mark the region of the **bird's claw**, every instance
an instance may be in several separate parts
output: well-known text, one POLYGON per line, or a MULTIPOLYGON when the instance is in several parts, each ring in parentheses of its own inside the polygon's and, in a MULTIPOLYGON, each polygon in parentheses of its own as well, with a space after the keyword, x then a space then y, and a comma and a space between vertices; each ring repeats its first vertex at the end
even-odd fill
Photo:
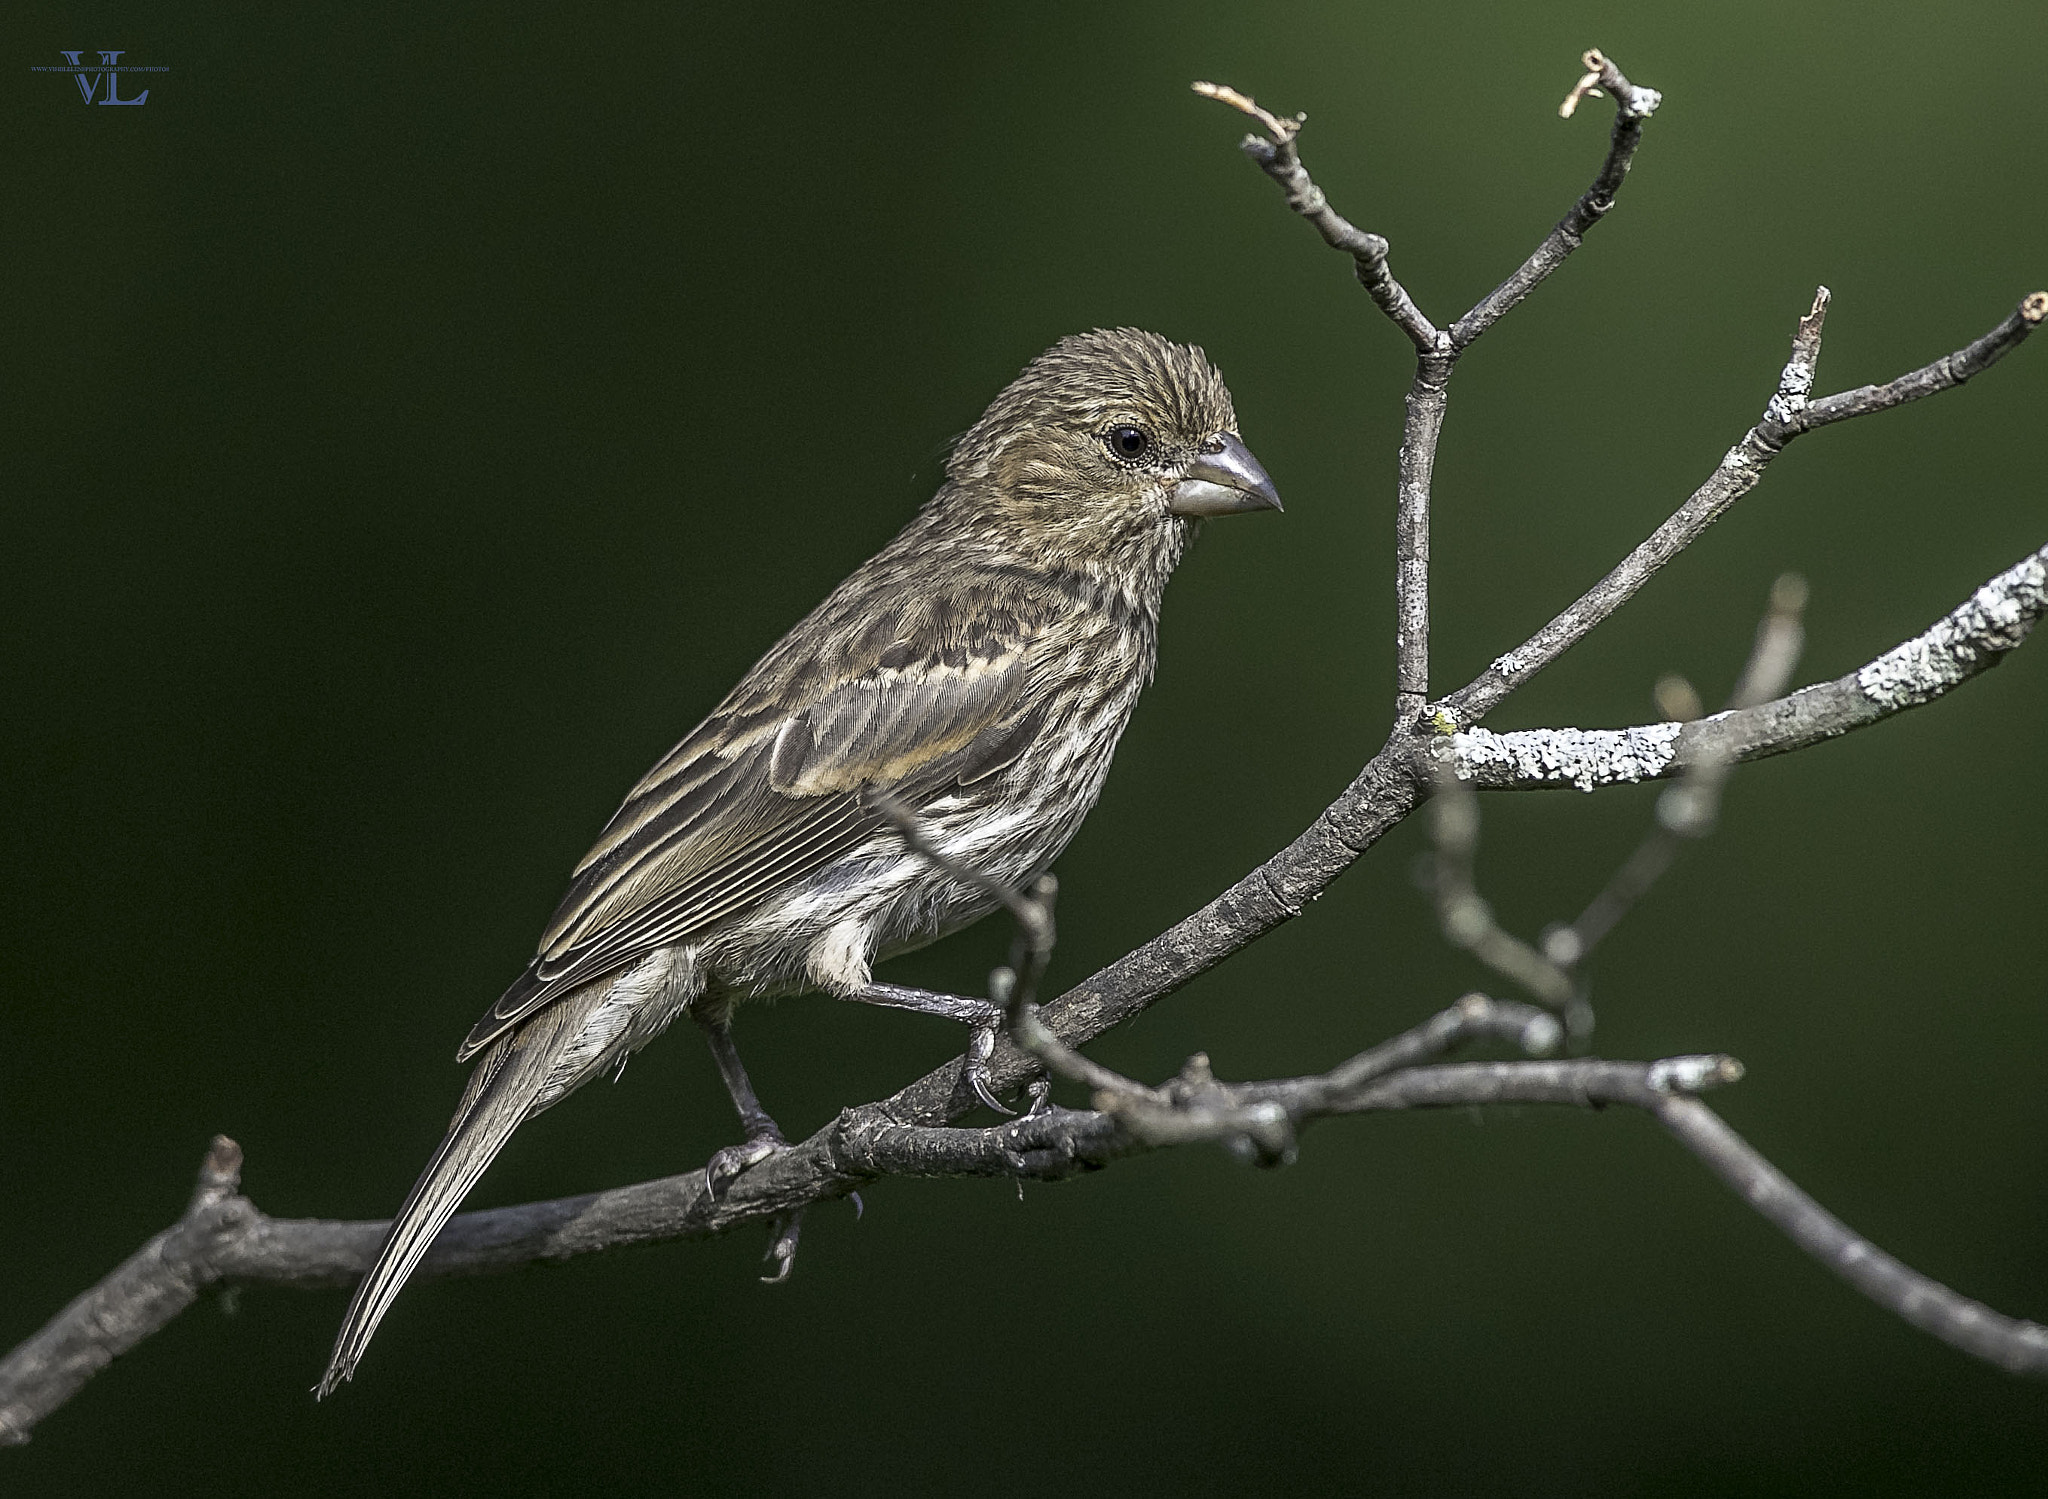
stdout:
POLYGON ((996 1096, 988 1064, 997 1039, 997 1026, 993 1023, 975 1028, 966 1054, 963 1069, 968 1084, 981 1103, 992 1111, 1007 1118, 1015 1116, 1015 1111, 1009 1108, 996 1096))
POLYGON ((1026 1085, 1026 1093, 1029 1101, 1021 1118, 1034 1118, 1050 1109, 1049 1099, 1052 1088, 1052 1080, 1050 1076, 1042 1074, 1026 1085))
POLYGON ((779 1131, 772 1129, 755 1134, 742 1144, 726 1147, 714 1153, 704 1168, 706 1191, 713 1201, 721 1199, 732 1183, 748 1170, 787 1148, 787 1143, 779 1131))

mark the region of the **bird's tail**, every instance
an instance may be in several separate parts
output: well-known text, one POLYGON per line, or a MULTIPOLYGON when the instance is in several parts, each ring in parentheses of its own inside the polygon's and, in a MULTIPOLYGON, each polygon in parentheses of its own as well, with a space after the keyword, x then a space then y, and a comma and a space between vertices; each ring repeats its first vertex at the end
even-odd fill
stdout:
POLYGON ((370 1270, 355 1291, 341 1327, 325 1373, 313 1393, 322 1399, 350 1378, 386 1312, 438 1234, 532 1108, 561 1053, 559 1015, 545 1014, 501 1039, 480 1060, 447 1133, 396 1216, 370 1270))

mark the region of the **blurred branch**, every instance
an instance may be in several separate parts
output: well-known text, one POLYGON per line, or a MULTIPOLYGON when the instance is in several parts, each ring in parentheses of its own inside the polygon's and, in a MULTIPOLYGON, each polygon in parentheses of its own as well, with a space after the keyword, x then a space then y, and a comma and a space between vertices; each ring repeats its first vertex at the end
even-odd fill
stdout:
POLYGON ((1433 897, 1444 937, 1557 1012, 1568 1012, 1580 998, 1578 985, 1568 968, 1500 926, 1489 904, 1478 892, 1475 867, 1480 825, 1478 802, 1473 790, 1451 773, 1442 775, 1430 806, 1434 853, 1423 858, 1424 881, 1433 897))
MULTIPOLYGON (((1667 789, 1658 800, 1654 827, 1575 921, 1545 934, 1544 954, 1568 970, 1579 966, 1637 902, 1641 900, 1670 867, 1684 843, 1705 838, 1716 826, 1720 799, 1734 762, 1724 747, 1716 745, 1692 757, 1676 786, 1667 789)), ((1768 612, 1758 627, 1753 649, 1729 701, 1731 710, 1749 709, 1776 697, 1790 679, 1805 641, 1801 615, 1807 598, 1807 584, 1794 574, 1785 574, 1773 586, 1768 612)), ((1674 717, 1698 719, 1698 695, 1680 678, 1667 678, 1662 685, 1666 699, 1680 710, 1674 717)))
MULTIPOLYGON (((1456 741, 1431 745, 1434 792, 1431 805, 1434 852, 1420 860, 1420 879, 1433 896, 1445 938, 1513 982, 1564 1019, 1565 1035, 1577 1051, 1590 1039, 1594 1018, 1582 965, 1602 939, 1670 867, 1682 843, 1711 833, 1732 761, 1724 754, 1702 753, 1687 767, 1683 780, 1660 798, 1654 827, 1574 923, 1550 927, 1539 947, 1504 929, 1477 888, 1475 869, 1480 820, 1477 798, 1457 761, 1456 741)), ((1750 707, 1777 694, 1789 678, 1803 643, 1801 616, 1807 594, 1803 581, 1788 573, 1774 585, 1769 606, 1731 700, 1731 707, 1750 707)), ((1699 717, 1697 693, 1679 678, 1666 678, 1659 691, 1686 719, 1699 717)))

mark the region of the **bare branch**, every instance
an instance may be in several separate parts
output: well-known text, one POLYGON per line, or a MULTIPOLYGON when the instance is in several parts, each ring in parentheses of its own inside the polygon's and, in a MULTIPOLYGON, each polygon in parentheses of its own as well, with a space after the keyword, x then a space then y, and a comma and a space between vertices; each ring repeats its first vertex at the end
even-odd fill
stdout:
POLYGON ((1709 479, 1661 526, 1608 575, 1524 643, 1496 659, 1480 677, 1443 699, 1436 712, 1449 727, 1470 728, 1510 693, 1564 653, 1635 594, 1648 580, 1760 481, 1768 464, 1795 436, 1850 417, 1880 410, 1960 384, 2018 346, 2048 313, 2048 294, 2033 293, 1991 332, 1963 349, 1882 387, 1869 387, 1786 408, 1784 392, 1810 386, 1828 294, 1823 287, 1795 336, 1792 356, 1763 419, 1730 449, 1709 479))
POLYGON ((1321 1077, 1255 1085, 1269 1096, 1304 1115, 1327 1110, 1332 1100, 1354 1096, 1369 1083, 1428 1062, 1471 1040, 1492 1039, 1511 1044, 1530 1056, 1543 1056, 1555 1050, 1563 1038, 1557 1022, 1547 1011, 1473 992, 1423 1023, 1344 1062, 1321 1077))
POLYGON ((1331 208, 1323 191, 1315 184, 1301 162, 1296 141, 1307 119, 1304 114, 1285 119, 1259 107, 1251 98, 1228 86, 1198 81, 1191 86, 1199 95, 1217 100, 1257 120, 1269 133, 1268 137, 1247 134, 1240 146, 1282 189, 1291 208, 1313 225, 1328 245, 1353 257, 1357 277, 1377 306, 1408 336, 1419 352, 1433 352, 1443 344, 1444 338, 1390 272, 1388 261, 1389 245, 1384 237, 1357 228, 1331 208))
POLYGON ((1615 730, 1543 729, 1496 734, 1479 727, 1452 738, 1459 776, 1479 789, 1581 788, 1672 777, 1706 761, 1748 761, 1797 750, 1933 701, 1999 662, 2021 645, 2048 607, 2048 546, 1991 579, 1928 629, 1835 681, 1807 686, 1782 698, 1684 724, 1666 723, 1615 730))
POLYGON ((216 1136, 201 1166, 194 1194, 179 1221, 149 1240, 138 1251, 0 1361, 0 1446, 26 1442, 34 1425, 65 1402, 110 1363, 185 1311, 204 1289, 221 1278, 217 1260, 262 1217, 237 1191, 241 1153, 233 1141, 216 1136))
POLYGON ((1526 262, 1447 333, 1437 330, 1389 270, 1387 240, 1356 228, 1333 210, 1300 161, 1297 139, 1307 117, 1278 117, 1235 89, 1211 83, 1194 83, 1195 92, 1221 101, 1261 122, 1269 136, 1247 135, 1242 148, 1282 187, 1290 207, 1310 221, 1329 245, 1352 255, 1359 279, 1380 309, 1407 333, 1418 352, 1418 368, 1406 401, 1396 516, 1396 730, 1415 722, 1429 694, 1429 628, 1430 512, 1434 462, 1447 406, 1447 385, 1459 354, 1568 258, 1588 228, 1611 208, 1647 121, 1662 95, 1632 84, 1595 48, 1582 59, 1591 71, 1560 112, 1568 116, 1577 100, 1597 82, 1615 96, 1618 113, 1608 156, 1592 186, 1526 262))
POLYGON ((1956 352, 1880 386, 1865 386, 1813 401, 1791 425, 1788 437, 1853 417, 1874 413, 1961 385, 2017 347, 2048 315, 2048 292, 2036 291, 2023 298, 2011 315, 1984 336, 1956 352))
POLYGON ((1257 106, 1249 97, 1225 86, 1197 82, 1195 92, 1222 101, 1262 122, 1270 138, 1246 135, 1241 147, 1283 189, 1290 207, 1314 225, 1327 244, 1352 256, 1358 278, 1377 306, 1406 333, 1418 352, 1418 368, 1406 401, 1406 417, 1400 454, 1396 527, 1396 728, 1412 721, 1428 696, 1429 568, 1429 513, 1434 461, 1446 409, 1448 380, 1457 354, 1449 338, 1424 315, 1388 268, 1388 243, 1382 236, 1362 231, 1334 211, 1300 160, 1297 139, 1306 117, 1284 120, 1257 106))
POLYGON ((1582 58, 1588 71, 1560 108, 1560 115, 1569 119, 1579 99, 1596 92, 1595 85, 1615 98, 1616 114, 1608 155, 1594 181, 1530 257, 1496 289, 1452 325, 1448 336, 1457 350, 1467 348, 1551 274, 1580 246, 1586 233, 1613 207, 1648 119, 1663 100, 1659 91, 1634 85, 1597 49, 1591 49, 1582 58))
MULTIPOLYGON (((1847 1229, 1767 1162, 1692 1094, 1739 1079, 1741 1066, 1725 1056, 1674 1057, 1651 1063, 1578 1060, 1411 1065, 1471 1033, 1542 1042, 1541 1013, 1472 996, 1421 1027, 1320 1077, 1208 1086, 1236 1113, 1265 1109, 1297 1124, 1328 1116, 1497 1104, 1624 1105, 1647 1110, 1764 1216, 1872 1300, 1965 1352, 2017 1373, 2048 1374, 2048 1329, 2002 1316, 1910 1269, 1847 1229)), ((603 1193, 457 1216, 421 1267, 429 1275, 487 1274, 627 1244, 698 1238, 884 1177, 996 1176, 1050 1181, 1176 1142, 1167 1131, 1140 1135, 1118 1114, 1053 1108, 985 1130, 907 1125, 872 1107, 847 1111, 773 1173, 786 1180, 772 1194, 752 1189, 747 1205, 709 1203, 700 1171, 603 1193), (790 1176, 807 1176, 809 1196, 795 1197, 790 1176)), ((220 1138, 209 1153, 199 1192, 184 1216, 0 1363, 0 1442, 18 1443, 109 1361, 173 1319, 208 1285, 229 1281, 316 1289, 345 1284, 366 1270, 381 1240, 384 1223, 269 1219, 235 1189, 239 1149, 220 1138)), ((1185 1138, 1209 1138, 1198 1115, 1185 1138)))
POLYGON ((1916 1271, 1852 1231, 1785 1176, 1712 1111, 1695 1099, 1673 1096, 1650 1105, 1659 1122, 1751 1206, 1820 1263, 1883 1308, 1955 1348, 2015 1374, 2048 1376, 2048 1327, 2005 1316, 1916 1271))
POLYGON ((1396 520, 1395 639, 1396 677, 1395 730, 1414 724, 1427 701, 1430 676, 1430 534, 1434 463, 1447 408, 1447 387, 1454 355, 1422 356, 1405 402, 1404 434, 1399 454, 1396 520))
MULTIPOLYGON (((1065 1144, 1046 1114, 1030 1116, 992 1130, 933 1129, 896 1120, 883 1105, 848 1110, 791 1152, 737 1178, 722 1199, 707 1194, 702 1169, 610 1191, 457 1215, 443 1231, 417 1271, 425 1277, 495 1273, 631 1245, 711 1237, 750 1222, 782 1215, 888 1175, 1048 1175, 1047 1150, 1084 1164, 1173 1142, 1164 1128, 1141 1135, 1116 1116, 1048 1112, 1092 1122, 1065 1144)), ((0 1445, 26 1441, 33 1428, 119 1355, 173 1320, 208 1287, 225 1281, 322 1289, 350 1284, 368 1270, 388 1226, 382 1222, 271 1219, 239 1192, 240 1147, 221 1136, 209 1151, 193 1201, 181 1218, 0 1361, 0 1445)), ((1487 1033, 1485 1016, 1463 1019, 1456 1037, 1487 1033)), ((1254 1110, 1261 1099, 1224 1097, 1225 1108, 1254 1110)), ((1195 1116, 1185 1138, 1216 1138, 1195 1116)))
MULTIPOLYGON (((1286 1160, 1300 1121, 1331 1114, 1499 1103, 1628 1103, 1660 1110, 1672 1095, 1734 1080, 1741 1072, 1730 1058, 1675 1058, 1652 1064, 1599 1062, 1414 1065, 1473 1035, 1500 1035, 1536 1052, 1556 1044, 1555 1022, 1527 1008, 1470 996, 1435 1019, 1318 1077, 1259 1084, 1216 1084, 1198 1057, 1166 1093, 1166 1106, 1126 1093, 1114 1112, 1049 1110, 988 1130, 935 1129, 907 1112, 920 1092, 944 1108, 957 1062, 881 1104, 848 1110, 805 1142, 737 1179, 720 1200, 709 1197, 702 1170, 607 1192, 456 1216, 420 1266, 423 1276, 486 1273, 634 1244, 703 1237, 842 1195, 881 1175, 1008 1175, 1046 1179, 1141 1150, 1193 1139, 1240 1138, 1256 1160, 1286 1160)), ((174 1318, 207 1286, 225 1280, 313 1287, 346 1284, 365 1271, 383 1237, 384 1223, 269 1219, 236 1191, 240 1151, 225 1138, 216 1140, 187 1214, 0 1363, 0 1440, 24 1442, 35 1425, 116 1356, 174 1318)), ((1874 1252, 1786 1183, 1766 1213, 1846 1275, 1866 1262, 1878 1268, 1850 1279, 1885 1305, 1892 1290, 1907 1299, 1909 1320, 2008 1368, 2035 1370, 2039 1329, 1998 1317, 1874 1252)), ((1730 1180, 1784 1181, 1713 1118, 1659 1115, 1730 1180)))
MULTIPOLYGON (((1528 1009, 1473 997, 1414 1032, 1352 1060, 1327 1078, 1224 1087, 1205 1080, 1210 1098, 1186 1097, 1177 1131, 1170 1107, 1142 1107, 1133 1115, 1050 1110, 989 1130, 938 1129, 902 1124, 877 1105, 848 1111, 785 1157, 737 1179, 722 1200, 707 1194, 702 1170, 606 1192, 458 1215, 445 1228, 417 1272, 425 1277, 493 1273, 628 1245, 708 1237, 757 1219, 777 1217, 884 1176, 1003 1175, 1044 1179, 1077 1167, 1188 1140, 1221 1138, 1214 1119, 1224 1114, 1279 1121, 1292 1148, 1287 1106, 1260 1095, 1283 1092, 1302 1116, 1361 1110, 1351 1095, 1386 1068, 1441 1053, 1462 1040, 1496 1034, 1539 1043, 1545 1035, 1528 1009)), ((0 1445, 18 1443, 111 1361, 174 1319, 208 1287, 225 1281, 317 1288, 347 1285, 368 1269, 383 1239, 383 1222, 273 1219, 239 1192, 240 1147, 217 1136, 202 1165, 198 1187, 183 1216, 0 1362, 0 1445)))

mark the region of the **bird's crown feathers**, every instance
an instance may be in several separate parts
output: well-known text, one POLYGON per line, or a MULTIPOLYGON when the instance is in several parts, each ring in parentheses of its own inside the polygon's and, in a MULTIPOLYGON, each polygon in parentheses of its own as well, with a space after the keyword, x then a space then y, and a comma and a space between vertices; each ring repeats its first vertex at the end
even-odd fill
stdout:
POLYGON ((967 483, 995 472, 1005 451, 1054 437, 1107 439, 1120 425, 1133 426, 1164 451, 1237 428, 1230 395, 1220 375, 1199 347, 1177 344, 1144 329, 1100 329, 1064 337, 1038 356, 992 401, 983 415, 956 445, 947 467, 950 478, 967 483))

